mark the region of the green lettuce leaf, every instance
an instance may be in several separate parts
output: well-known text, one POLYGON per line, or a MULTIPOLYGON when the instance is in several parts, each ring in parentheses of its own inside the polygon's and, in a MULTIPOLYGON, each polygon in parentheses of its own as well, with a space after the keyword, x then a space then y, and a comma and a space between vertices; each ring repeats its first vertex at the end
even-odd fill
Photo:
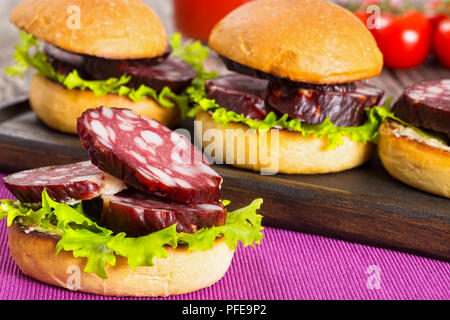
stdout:
POLYGON ((125 233, 120 233, 108 243, 108 247, 112 249, 115 253, 128 259, 128 264, 133 271, 138 266, 149 266, 153 265, 153 260, 155 257, 162 258, 167 258, 167 252, 164 246, 169 245, 173 248, 177 247, 177 240, 176 224, 145 236, 137 237, 126 237, 125 233))
POLYGON ((57 74, 56 72, 48 61, 45 54, 39 50, 39 44, 37 38, 29 34, 21 30, 19 32, 19 43, 15 47, 16 51, 12 54, 16 62, 15 65, 7 67, 4 72, 8 75, 23 77, 24 73, 30 68, 34 68, 37 69, 38 73, 54 81, 60 82, 63 80, 64 76, 57 74), (32 55, 29 51, 33 48, 35 52, 32 55))
POLYGON ((189 40, 183 43, 181 42, 182 37, 180 33, 176 33, 171 36, 170 41, 173 50, 172 55, 179 58, 183 60, 192 66, 197 72, 197 76, 194 80, 192 85, 196 88, 204 88, 204 82, 209 79, 217 78, 219 74, 214 71, 206 71, 203 65, 204 61, 208 58, 209 54, 209 48, 202 45, 200 41, 193 41, 189 40))
POLYGON ((51 199, 48 194, 45 188, 42 193, 42 208, 48 216, 53 216, 56 220, 56 227, 63 230, 74 227, 79 228, 84 228, 92 230, 95 232, 101 232, 108 235, 112 234, 112 231, 101 227, 95 222, 90 218, 84 214, 83 209, 81 203, 79 205, 71 206, 64 203, 59 203, 51 199))
POLYGON ((17 217, 20 217, 29 222, 29 225, 38 224, 45 218, 47 214, 46 210, 42 208, 36 211, 21 205, 18 201, 10 200, 2 200, 0 204, 0 220, 7 218, 7 225, 9 228, 17 217))
POLYGON ((188 63, 198 72, 205 72, 203 68, 203 62, 207 59, 209 55, 209 51, 208 47, 204 46, 198 41, 188 41, 182 44, 182 38, 181 34, 177 33, 170 36, 170 41, 169 41, 172 48, 172 55, 178 58, 183 60, 188 63))
POLYGON ((216 238, 223 236, 230 247, 235 249, 240 241, 244 246, 253 245, 254 243, 259 244, 263 237, 261 223, 262 216, 256 213, 260 208, 263 201, 262 199, 255 199, 250 205, 232 212, 228 212, 226 222, 224 225, 210 228, 204 228, 194 233, 179 233, 179 242, 187 244, 189 250, 206 250, 212 247, 216 238))
MULTIPOLYGON (((160 105, 170 108, 178 105, 181 111, 182 117, 186 117, 190 109, 190 103, 188 95, 184 92, 180 94, 175 94, 170 88, 165 87, 159 93, 155 90, 147 86, 143 85, 136 89, 125 86, 131 81, 131 76, 125 74, 119 78, 112 77, 106 80, 88 80, 81 78, 76 70, 74 70, 66 76, 57 73, 47 59, 46 55, 40 51, 38 40, 32 35, 20 30, 19 42, 13 55, 16 62, 15 65, 6 68, 5 73, 12 76, 23 76, 26 71, 30 68, 35 68, 39 74, 63 85, 69 89, 92 90, 96 96, 103 96, 109 94, 117 94, 122 96, 126 96, 133 101, 140 101, 146 98, 151 98, 157 101, 160 105), (30 51, 34 51, 33 55, 30 51)), ((197 75, 192 84, 196 86, 204 82, 208 78, 216 76, 215 73, 206 72, 203 68, 203 62, 208 56, 210 50, 198 41, 194 42, 190 41, 185 43, 181 43, 181 35, 175 33, 170 40, 171 44, 174 49, 174 55, 190 64, 197 71, 197 75)))
MULTIPOLYGON (((71 251, 75 257, 80 257, 88 259, 84 271, 88 273, 94 273, 103 278, 107 278, 106 264, 115 265, 117 255, 127 258, 128 264, 132 270, 139 266, 152 266, 154 257, 167 258, 166 246, 174 248, 180 245, 186 245, 190 251, 206 250, 212 247, 217 237, 224 237, 230 248, 235 249, 240 241, 244 246, 259 244, 263 237, 261 222, 262 216, 257 213, 262 203, 262 199, 255 200, 248 206, 228 213, 225 225, 208 228, 203 228, 192 234, 176 232, 176 224, 143 237, 127 237, 125 233, 114 234, 109 230, 100 226, 83 212, 81 203, 73 206, 52 200, 44 189, 40 207, 29 207, 12 200, 0 200, 0 219, 6 219, 9 227, 15 219, 20 218, 22 222, 28 226, 55 233, 62 238, 58 241, 55 254, 65 251, 71 251)), ((228 204, 229 200, 223 202, 228 204)))
POLYGON ((101 278, 106 279, 107 277, 105 266, 108 262, 111 266, 115 266, 116 258, 113 250, 108 247, 108 242, 114 238, 113 236, 103 233, 99 233, 93 232, 87 229, 79 229, 65 228, 63 230, 63 234, 60 240, 58 241, 56 249, 56 255, 62 250, 73 252, 74 257, 79 257, 86 258, 87 262, 85 267, 84 272, 97 274, 101 278))

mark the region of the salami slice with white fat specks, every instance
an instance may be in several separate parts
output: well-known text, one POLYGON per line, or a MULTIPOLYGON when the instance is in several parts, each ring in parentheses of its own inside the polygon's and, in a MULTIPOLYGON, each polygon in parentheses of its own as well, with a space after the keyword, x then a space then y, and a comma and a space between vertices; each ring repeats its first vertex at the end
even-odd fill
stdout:
POLYGON ((418 82, 412 84, 406 88, 404 92, 395 103, 393 107, 395 115, 404 121, 414 126, 423 128, 450 135, 450 79, 442 79, 444 80, 418 82))
POLYGON ((101 107, 96 109, 90 109, 84 112, 78 120, 77 128, 81 140, 88 152, 92 162, 102 170, 122 180, 129 185, 146 193, 184 203, 206 203, 215 202, 220 199, 220 187, 223 179, 207 164, 201 152, 194 147, 184 136, 167 128, 154 119, 139 116, 127 109, 101 107))
POLYGON ((192 233, 204 227, 206 228, 225 224, 227 210, 220 202, 205 204, 182 204, 169 201, 146 195, 141 194, 133 190, 128 190, 113 196, 103 196, 102 225, 118 233, 123 231, 129 236, 136 237, 146 235, 176 224, 176 231, 181 232, 192 233))
POLYGON ((45 188, 49 196, 54 200, 58 202, 69 202, 92 199, 104 194, 115 194, 127 188, 123 182, 100 170, 89 161, 85 161, 72 164, 57 166, 51 166, 28 170, 12 174, 3 178, 5 185, 8 189, 17 199, 23 203, 36 203, 41 202, 41 198, 42 192, 45 188))

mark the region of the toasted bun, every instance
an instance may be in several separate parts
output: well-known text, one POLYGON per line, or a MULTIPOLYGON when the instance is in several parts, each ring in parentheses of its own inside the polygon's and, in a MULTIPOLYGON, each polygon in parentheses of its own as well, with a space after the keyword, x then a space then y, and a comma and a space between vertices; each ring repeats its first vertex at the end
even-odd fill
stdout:
POLYGON ((124 96, 120 96, 115 94, 110 94, 103 96, 96 96, 92 91, 88 90, 67 89, 61 85, 39 75, 35 75, 31 82, 29 97, 31 106, 41 120, 47 125, 53 129, 67 133, 77 133, 76 125, 78 117, 87 109, 101 106, 127 108, 139 115, 151 117, 159 121, 168 127, 172 126, 179 120, 180 114, 179 108, 175 107, 171 108, 161 106, 155 100, 148 98, 141 101, 134 101, 124 96))
POLYGON ((221 55, 249 67, 284 78, 289 78, 293 81, 326 84, 347 82, 369 78, 377 75, 381 72, 383 63, 382 55, 371 33, 354 14, 339 6, 322 0, 260 0, 249 2, 230 13, 214 27, 210 35, 209 42, 210 47, 221 55))
POLYGON ((228 123, 226 127, 216 123, 207 112, 199 112, 196 119, 203 124, 195 126, 197 140, 202 142, 202 146, 206 153, 215 159, 224 163, 238 167, 272 174, 276 173, 297 174, 314 174, 336 172, 342 171, 356 167, 367 161, 370 157, 374 148, 372 143, 365 144, 353 141, 344 136, 344 144, 333 149, 328 149, 328 139, 324 137, 317 138, 311 137, 305 138, 301 133, 284 130, 270 130, 267 134, 259 133, 240 123, 228 123), (223 144, 215 141, 215 139, 223 140, 223 144))
POLYGON ((75 258, 71 252, 63 251, 55 255, 58 237, 32 231, 27 233, 18 223, 13 223, 8 232, 9 246, 12 257, 24 274, 43 282, 68 289, 103 295, 120 296, 165 296, 182 294, 195 291, 209 286, 221 279, 229 268, 233 256, 233 252, 223 239, 219 239, 211 249, 204 251, 189 251, 185 248, 167 248, 168 257, 164 259, 155 258, 153 267, 136 267, 134 273, 129 267, 125 258, 116 255, 116 266, 106 265, 107 279, 103 279, 92 273, 83 273, 86 263, 86 258, 75 258))
POLYGON ((11 15, 11 21, 19 28, 35 36, 41 40, 71 52, 113 59, 130 59, 149 58, 160 55, 166 51, 168 46, 167 37, 163 24, 154 12, 140 0, 24 0, 14 9, 11 15))
POLYGON ((380 134, 380 139, 378 147, 379 155, 384 166, 391 175, 404 183, 421 190, 438 195, 450 198, 450 147, 446 147, 435 140, 431 140, 417 135, 412 129, 409 129, 396 122, 389 121, 382 124, 379 130, 380 134))

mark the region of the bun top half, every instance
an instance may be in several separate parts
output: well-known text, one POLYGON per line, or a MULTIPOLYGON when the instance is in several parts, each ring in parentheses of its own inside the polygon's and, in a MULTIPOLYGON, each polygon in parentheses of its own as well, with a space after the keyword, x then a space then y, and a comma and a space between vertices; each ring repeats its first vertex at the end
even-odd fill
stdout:
POLYGON ((33 35, 40 40, 44 41, 71 52, 112 59, 131 59, 150 58, 160 55, 166 51, 168 47, 167 34, 161 21, 152 9, 139 0, 24 0, 13 10, 10 19, 17 27, 33 35))
POLYGON ((374 77, 381 72, 383 64, 383 57, 371 33, 361 21, 351 12, 339 6, 323 0, 255 0, 247 3, 231 12, 214 27, 209 38, 209 46, 220 55, 244 65, 258 70, 295 81, 322 84, 344 83, 374 77))

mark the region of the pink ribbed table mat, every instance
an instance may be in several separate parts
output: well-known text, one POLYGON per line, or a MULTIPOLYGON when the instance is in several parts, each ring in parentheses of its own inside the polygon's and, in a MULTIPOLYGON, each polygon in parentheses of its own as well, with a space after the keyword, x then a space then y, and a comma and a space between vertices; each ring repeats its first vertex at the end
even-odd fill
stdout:
MULTIPOLYGON (((257 300, 278 299, 290 300, 295 299, 450 299, 450 264, 442 261, 430 259, 400 252, 363 245, 317 236, 267 227, 264 231, 265 238, 260 246, 241 248, 237 251, 230 267, 224 278, 212 286, 193 293, 172 297, 165 299, 194 299, 217 300, 253 299, 257 300)), ((106 297, 70 291, 38 282, 22 274, 10 256, 7 241, 6 221, 0 221, 0 299, 91 299, 118 299, 113 297, 106 297)), ((0 199, 13 198, 2 182, 0 184, 0 199)))

